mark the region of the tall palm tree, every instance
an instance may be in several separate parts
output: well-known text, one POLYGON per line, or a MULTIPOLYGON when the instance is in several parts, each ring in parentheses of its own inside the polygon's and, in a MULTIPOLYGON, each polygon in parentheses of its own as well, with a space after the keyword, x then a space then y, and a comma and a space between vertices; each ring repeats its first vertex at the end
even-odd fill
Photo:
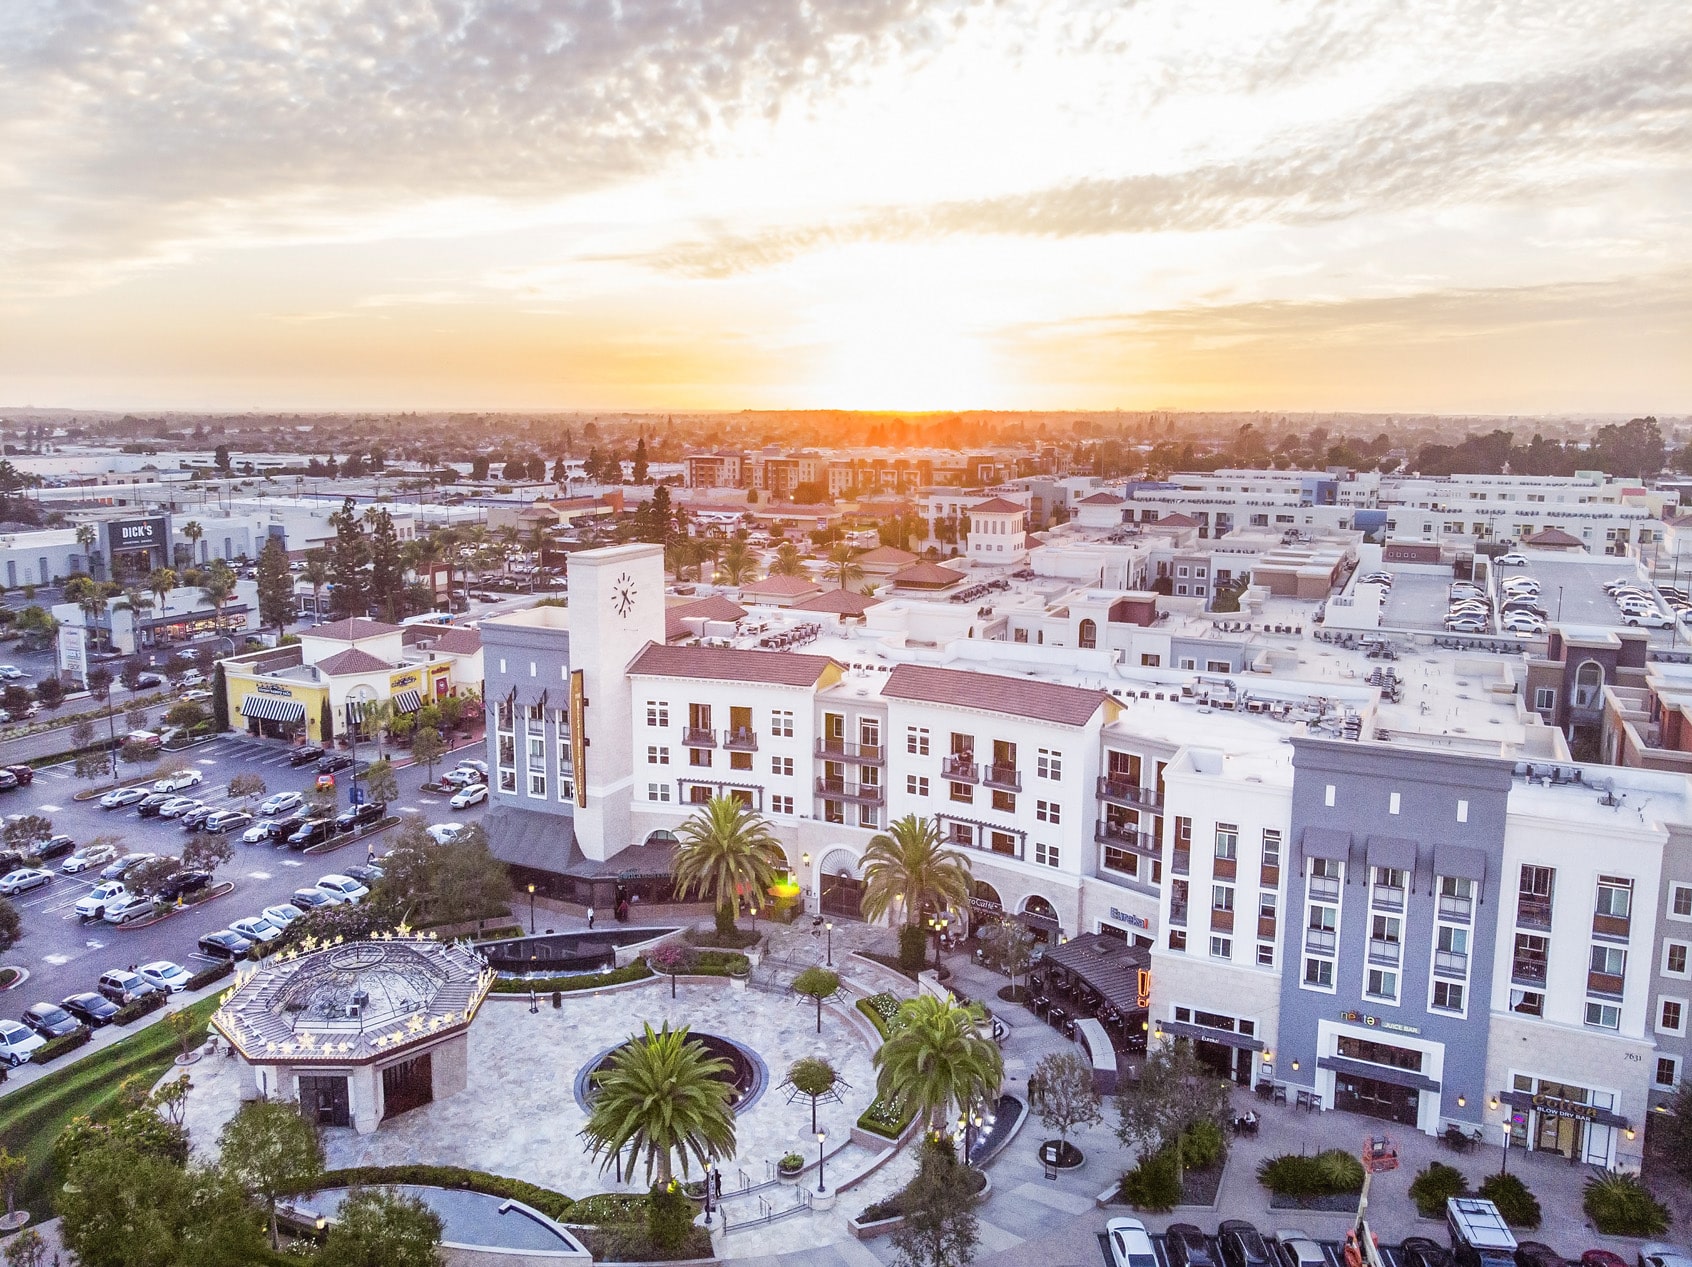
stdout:
POLYGON ((148 590, 154 595, 158 608, 162 611, 167 610, 169 594, 177 587, 177 575, 171 567, 155 567, 149 574, 146 583, 148 590))
POLYGON ((195 565, 199 563, 198 545, 204 534, 204 528, 199 522, 191 520, 182 525, 181 534, 189 543, 189 550, 190 564, 195 565))
POLYGON ((864 571, 854 560, 855 551, 851 547, 842 542, 835 545, 829 552, 825 575, 837 581, 839 588, 843 590, 863 579, 864 571))
POLYGON ((502 562, 502 570, 507 576, 510 572, 513 554, 521 547, 521 531, 514 525, 507 525, 497 530, 496 535, 500 546, 502 562))
POLYGON ((321 593, 332 577, 332 571, 326 558, 314 551, 308 556, 300 575, 312 586, 314 613, 321 613, 321 593))
POLYGON ((757 557, 745 541, 737 539, 728 544, 718 565, 717 578, 729 585, 738 586, 757 579, 759 567, 757 557))
POLYGON ((97 530, 93 524, 84 523, 77 526, 75 533, 75 538, 82 553, 87 570, 92 574, 91 556, 98 537, 97 530))
POLYGON ((236 575, 222 559, 216 559, 204 573, 200 587, 201 598, 214 608, 214 623, 219 633, 223 632, 221 621, 222 610, 236 591, 236 575))
POLYGON ((690 1040, 687 1027, 671 1031, 667 1022, 656 1033, 649 1024, 610 1056, 610 1068, 594 1076, 594 1097, 589 1119, 581 1133, 590 1155, 615 1170, 619 1182, 629 1180, 644 1157, 646 1179, 667 1186, 672 1178, 672 1155, 679 1156, 683 1175, 689 1174, 691 1158, 702 1163, 733 1155, 736 1145, 731 1085, 720 1076, 729 1070, 729 1062, 690 1040))
POLYGON ((775 556, 769 566, 769 576, 779 576, 805 577, 807 573, 802 555, 796 546, 791 542, 784 541, 778 548, 775 556))
POLYGON ((76 604, 84 614, 85 624, 91 643, 97 643, 100 632, 97 622, 100 615, 107 607, 107 596, 103 586, 89 577, 78 575, 67 580, 63 588, 64 601, 76 604))
POLYGON ((739 894, 746 891, 757 902, 787 865, 785 855, 765 819, 731 796, 715 796, 677 830, 680 843, 671 868, 678 896, 709 895, 716 908, 719 928, 733 928, 739 894))
POLYGON ((901 906, 904 924, 919 924, 924 902, 932 899, 936 906, 966 907, 971 893, 971 871, 967 855, 944 844, 933 820, 909 814, 891 823, 887 832, 872 837, 861 860, 865 886, 861 902, 862 915, 873 922, 896 906, 901 906))
POLYGON ((877 1094, 885 1103, 911 1107, 936 1127, 947 1119, 954 1107, 995 1097, 1003 1078, 1003 1062, 997 1044, 979 1034, 977 1027, 983 1016, 978 1005, 958 1006, 949 999, 925 995, 901 1003, 892 1033, 872 1059, 877 1071, 877 1094))

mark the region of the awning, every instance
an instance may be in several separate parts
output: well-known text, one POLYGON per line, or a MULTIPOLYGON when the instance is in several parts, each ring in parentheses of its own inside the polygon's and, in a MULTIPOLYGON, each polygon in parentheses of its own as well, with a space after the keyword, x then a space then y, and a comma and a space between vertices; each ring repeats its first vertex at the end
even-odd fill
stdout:
POLYGON ((1046 949, 1041 963, 1055 965, 1071 974, 1099 993, 1104 1000, 1125 1014, 1139 1011, 1144 1005, 1141 999, 1142 973, 1149 969, 1151 955, 1147 949, 1096 933, 1087 933, 1046 949))
POLYGON ((1184 1022, 1164 1020, 1153 1025, 1179 1037, 1220 1044, 1233 1048, 1257 1052, 1265 1049, 1265 1044, 1255 1037, 1217 1028, 1184 1022))
POLYGON ((374 706, 375 701, 367 700, 348 700, 345 705, 346 718, 349 725, 356 725, 362 723, 366 718, 370 709, 374 706))
POLYGON ((1306 827, 1302 837, 1302 850, 1305 857, 1348 862, 1351 844, 1351 834, 1343 830, 1314 827, 1306 827))
POLYGON ((1501 1093, 1500 1098, 1504 1104, 1514 1109, 1525 1111, 1535 1111, 1547 1116, 1572 1118, 1589 1121, 1599 1125, 1625 1129, 1632 1128, 1630 1120, 1609 1110, 1553 1096, 1539 1095, 1524 1091, 1512 1090, 1501 1093))
POLYGON ((1443 844, 1435 846, 1434 867, 1436 875, 1470 879, 1477 882, 1484 881, 1486 874, 1486 857, 1481 851, 1472 848, 1443 844))
POLYGON ((1061 932, 1061 925, 1057 919, 1031 912, 1024 911, 1016 913, 1014 918, 1029 928, 1048 932, 1055 936, 1061 932))
POLYGON ((1369 866, 1413 872, 1416 864, 1417 846, 1415 841, 1400 837, 1371 835, 1367 838, 1366 851, 1369 866))
POLYGON ((406 714, 419 711, 422 706, 420 694, 417 690, 403 690, 393 695, 392 700, 395 708, 399 713, 406 714))
POLYGON ((306 719, 305 705, 295 700, 258 694, 249 694, 243 698, 240 711, 242 716, 265 721, 299 723, 306 719))
POLYGON ((1440 1083, 1427 1077, 1420 1072, 1356 1060, 1339 1056, 1320 1056, 1317 1061, 1318 1067, 1350 1077, 1359 1077, 1420 1091, 1439 1092, 1440 1083))

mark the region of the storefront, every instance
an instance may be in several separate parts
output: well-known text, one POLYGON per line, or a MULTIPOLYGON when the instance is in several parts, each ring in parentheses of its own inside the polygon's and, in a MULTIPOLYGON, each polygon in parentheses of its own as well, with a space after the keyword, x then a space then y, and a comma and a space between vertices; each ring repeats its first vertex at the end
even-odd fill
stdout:
POLYGON ((246 688, 234 701, 232 716, 241 718, 249 735, 293 741, 302 737, 317 741, 324 692, 305 687, 264 681, 250 685, 231 679, 231 689, 246 688))
POLYGON ((1126 942, 1131 945, 1148 949, 1152 947, 1151 921, 1149 917, 1112 907, 1107 918, 1101 917, 1096 920, 1096 931, 1102 935, 1126 942))
POLYGON ((866 885, 857 875, 857 858, 848 850, 832 850, 821 859, 817 880, 819 895, 818 907, 822 915, 845 919, 857 919, 861 917, 861 901, 866 885))
POLYGON ((1436 1128, 1439 1116, 1443 1049, 1439 1044, 1387 1038, 1378 1032, 1363 1034, 1336 1029, 1322 1035, 1325 1054, 1317 1056, 1318 1088, 1325 1105, 1426 1131, 1436 1128))
POLYGON ((1612 1091, 1583 1087, 1526 1074, 1514 1074, 1511 1088, 1500 1095, 1506 1110, 1511 1146, 1562 1155, 1572 1162, 1583 1162, 1607 1168, 1615 1166, 1618 1134, 1625 1135, 1633 1129, 1628 1119, 1617 1112, 1620 1096, 1612 1091))
POLYGON ((1172 1010, 1173 1019, 1160 1022, 1160 1028, 1166 1033, 1193 1043, 1195 1054, 1201 1063, 1223 1077, 1243 1086, 1254 1085, 1258 1053, 1265 1052, 1266 1045, 1258 1036, 1256 1019, 1239 1017, 1176 1005, 1172 1010))
POLYGON ((169 564, 169 519, 164 515, 142 518, 107 521, 104 526, 111 578, 120 582, 145 578, 152 570, 169 564))

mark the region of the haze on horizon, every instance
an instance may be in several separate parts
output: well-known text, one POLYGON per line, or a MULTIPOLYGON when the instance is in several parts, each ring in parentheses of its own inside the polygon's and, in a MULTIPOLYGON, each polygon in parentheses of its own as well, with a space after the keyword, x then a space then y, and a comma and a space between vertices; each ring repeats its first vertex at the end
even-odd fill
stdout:
POLYGON ((1512 0, 1085 3, 1081 0, 623 0, 282 0, 257 7, 227 0, 20 0, 0 15, 0 403, 93 408, 339 409, 1144 408, 1628 414, 1692 409, 1692 7, 1679 0, 1512 0))

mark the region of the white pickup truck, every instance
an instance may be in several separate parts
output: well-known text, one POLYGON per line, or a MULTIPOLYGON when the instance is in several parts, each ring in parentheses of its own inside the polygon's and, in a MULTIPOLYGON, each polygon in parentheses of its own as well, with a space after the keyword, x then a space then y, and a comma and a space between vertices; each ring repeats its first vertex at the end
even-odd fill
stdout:
POLYGON ((106 881, 97 885, 86 895, 77 901, 74 908, 77 916, 83 920, 103 919, 107 908, 118 899, 127 895, 127 889, 122 881, 106 881))

